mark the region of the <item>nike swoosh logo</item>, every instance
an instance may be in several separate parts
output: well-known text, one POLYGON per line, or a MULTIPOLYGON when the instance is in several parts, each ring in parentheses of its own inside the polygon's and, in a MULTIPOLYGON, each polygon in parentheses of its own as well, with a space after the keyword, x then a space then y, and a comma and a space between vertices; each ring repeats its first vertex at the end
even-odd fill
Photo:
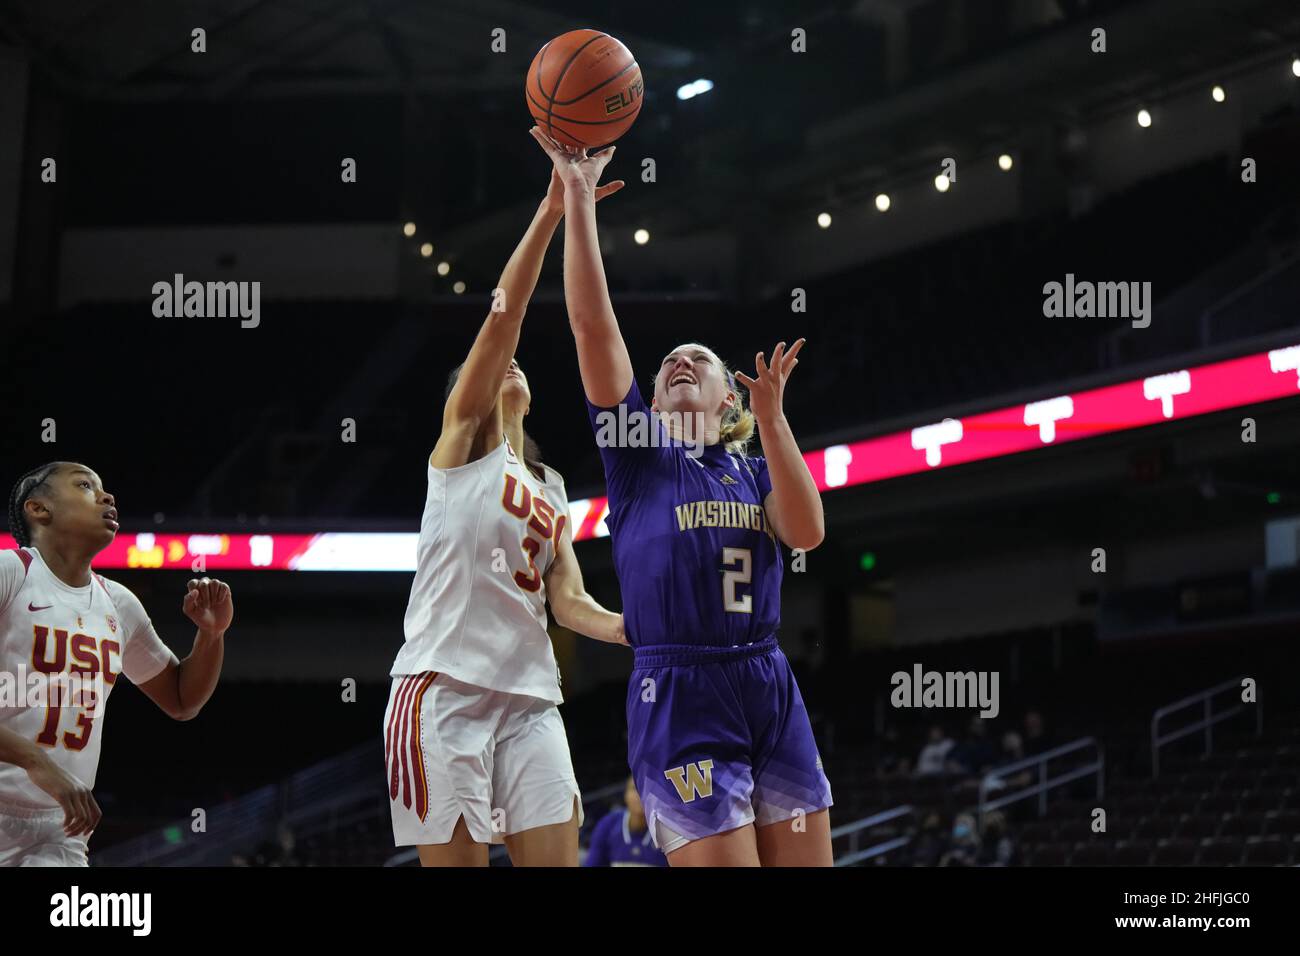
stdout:
POLYGON ((52 607, 52 605, 38 607, 29 602, 29 611, 33 612, 48 609, 52 607))

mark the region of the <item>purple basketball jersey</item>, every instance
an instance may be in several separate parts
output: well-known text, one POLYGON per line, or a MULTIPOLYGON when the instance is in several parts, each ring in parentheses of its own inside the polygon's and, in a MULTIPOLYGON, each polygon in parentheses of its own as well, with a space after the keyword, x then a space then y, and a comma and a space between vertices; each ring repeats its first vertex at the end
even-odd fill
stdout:
POLYGON ((730 455, 721 443, 704 446, 697 458, 688 453, 689 446, 669 439, 634 381, 624 401, 623 421, 639 416, 658 432, 650 447, 627 447, 598 440, 620 416, 619 408, 601 409, 587 401, 606 475, 613 557, 620 584, 627 636, 632 647, 666 644, 728 646, 752 643, 777 633, 782 566, 781 550, 762 507, 771 488, 765 458, 730 455))
POLYGON ((782 555, 762 505, 771 490, 765 459, 730 455, 721 444, 706 446, 696 459, 681 442, 670 442, 633 381, 621 408, 588 407, 606 472, 610 530, 628 637, 636 652, 627 698, 630 766, 655 843, 668 853, 691 841, 754 823, 760 826, 790 821, 831 806, 831 794, 804 704, 786 658, 777 645, 782 555), (635 445, 600 440, 611 436, 610 424, 640 414, 656 432, 655 441, 635 445))

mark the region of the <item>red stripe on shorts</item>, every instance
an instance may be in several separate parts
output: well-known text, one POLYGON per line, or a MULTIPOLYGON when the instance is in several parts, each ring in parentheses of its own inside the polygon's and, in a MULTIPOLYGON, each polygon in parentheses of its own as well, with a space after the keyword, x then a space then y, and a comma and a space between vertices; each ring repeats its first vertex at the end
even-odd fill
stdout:
POLYGON ((404 743, 402 737, 406 709, 404 705, 414 683, 410 676, 404 676, 394 700, 390 720, 392 735, 389 757, 391 770, 390 775, 390 799, 397 800, 399 791, 399 770, 404 774, 404 743))
POLYGON ((412 762, 412 770, 415 783, 415 811, 420 820, 424 821, 428 811, 428 792, 426 768, 423 764, 421 742, 422 702, 425 693, 436 677, 437 673, 427 673, 416 693, 412 708, 413 724, 410 747, 412 762))

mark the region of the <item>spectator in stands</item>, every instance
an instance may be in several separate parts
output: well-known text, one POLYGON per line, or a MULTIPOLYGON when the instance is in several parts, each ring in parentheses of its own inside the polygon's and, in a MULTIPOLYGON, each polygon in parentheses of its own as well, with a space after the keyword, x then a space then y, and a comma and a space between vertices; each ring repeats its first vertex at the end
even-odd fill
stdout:
POLYGON ((908 776, 911 772, 911 761, 902 754, 897 727, 892 723, 886 725, 877 743, 876 771, 878 776, 884 777, 899 776, 908 776))
POLYGON ((991 867, 1001 867, 1013 865, 1016 861, 1016 848, 1007 831, 1007 822, 1003 813, 995 810, 985 814, 978 852, 976 858, 978 866, 991 867))
POLYGON ((257 846, 250 864, 256 867, 294 867, 303 865, 295 854, 295 838, 287 824, 281 824, 277 831, 275 841, 267 840, 257 846))
POLYGON ((1042 715, 1037 709, 1030 709, 1025 714, 1023 721, 1024 732, 1023 747, 1026 756, 1034 756, 1051 749, 1054 745, 1046 730, 1042 715))
POLYGON ((948 849, 947 836, 938 813, 930 812, 924 818, 922 824, 912 843, 912 866, 937 866, 948 849))
POLYGON ((283 867, 296 867, 304 865, 296 854, 296 839, 290 827, 282 822, 277 832, 277 846, 278 850, 275 860, 269 865, 283 867))
POLYGON ((972 718, 968 728, 968 735, 962 742, 953 747, 947 758, 947 765, 950 773, 968 776, 982 773, 993 765, 998 759, 998 752, 988 738, 986 723, 984 719, 977 715, 972 718))
POLYGON ((612 866, 667 866, 666 856, 653 845, 640 799, 632 778, 628 777, 624 791, 625 808, 613 810, 598 821, 592 832, 588 851, 582 865, 589 867, 612 866))
POLYGON ((918 777, 940 775, 945 772, 948 756, 954 745, 954 741, 946 735, 941 725, 935 724, 930 729, 927 742, 918 755, 914 775, 918 777))
POLYGON ((980 849, 980 838, 977 830, 974 816, 969 813, 962 813, 955 818, 951 836, 950 847, 940 860, 939 866, 975 866, 980 849))

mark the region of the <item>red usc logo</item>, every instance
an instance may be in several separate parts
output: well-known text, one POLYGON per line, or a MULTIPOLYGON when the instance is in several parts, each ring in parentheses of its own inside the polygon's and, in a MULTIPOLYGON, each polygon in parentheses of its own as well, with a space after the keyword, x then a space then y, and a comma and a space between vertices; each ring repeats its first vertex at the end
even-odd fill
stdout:
POLYGON ((102 672, 106 684, 113 684, 120 671, 113 668, 112 655, 116 654, 120 660, 121 644, 117 640, 99 639, 81 633, 73 634, 70 639, 68 630, 57 628, 53 631, 54 639, 50 641, 50 628, 43 626, 35 626, 32 656, 32 666, 35 671, 46 674, 68 673, 72 674, 91 675, 102 672), (69 667, 69 653, 72 659, 69 667))
POLYGON ((534 496, 526 485, 518 481, 513 474, 507 473, 504 477, 504 487, 501 502, 506 511, 521 520, 527 519, 528 534, 521 540, 521 547, 528 558, 528 573, 516 572, 514 578, 517 585, 528 592, 538 592, 542 583, 542 575, 534 562, 545 541, 553 539, 558 543, 568 515, 556 515, 556 509, 539 494, 534 496))
MULTIPOLYGON (((51 628, 35 625, 31 660, 34 671, 47 675, 68 673, 86 678, 101 674, 105 685, 112 685, 120 671, 114 668, 112 655, 121 656, 121 642, 108 639, 98 639, 82 633, 70 634, 66 629, 53 629, 53 640, 50 639, 51 628)), ((85 711, 96 707, 98 703, 93 691, 82 688, 80 700, 70 706, 56 687, 51 687, 45 723, 36 740, 41 745, 55 747, 61 742, 67 750, 80 751, 88 744, 92 727, 91 718, 85 711), (75 715, 75 730, 58 734, 63 709, 71 709, 75 715)))

